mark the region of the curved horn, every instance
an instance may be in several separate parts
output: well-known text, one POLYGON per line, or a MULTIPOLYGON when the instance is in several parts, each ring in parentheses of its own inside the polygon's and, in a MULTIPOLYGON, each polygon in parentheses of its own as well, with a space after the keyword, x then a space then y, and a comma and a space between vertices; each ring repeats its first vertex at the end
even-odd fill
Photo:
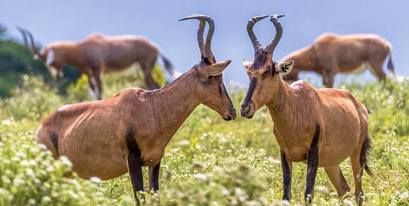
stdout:
POLYGON ((29 48, 27 37, 25 32, 24 29, 20 28, 22 27, 17 27, 17 29, 21 34, 23 38, 23 42, 25 47, 31 50, 30 46, 29 48))
POLYGON ((192 19, 198 19, 200 21, 199 26, 197 33, 197 39, 200 51, 202 56, 204 56, 205 52, 204 47, 204 42, 203 35, 205 27, 205 21, 201 19, 197 18, 196 17, 192 15, 178 20, 181 21, 192 19))
POLYGON ((213 20, 211 17, 204 15, 200 15, 196 14, 184 18, 179 20, 180 21, 192 19, 196 19, 200 21, 200 23, 198 31, 198 37, 197 37, 200 49, 203 57, 210 61, 210 63, 215 63, 215 59, 213 54, 211 50, 211 43, 213 34, 215 29, 215 25, 213 20), (205 24, 206 21, 209 25, 209 29, 206 37, 206 41, 207 42, 203 43, 203 36, 205 24))
POLYGON ((279 18, 286 16, 284 15, 274 15, 272 16, 271 16, 270 20, 274 25, 276 29, 276 33, 274 38, 272 42, 265 48, 265 52, 266 51, 271 54, 273 53, 281 38, 282 37, 283 29, 280 22, 279 23, 279 18))
POLYGON ((258 51, 261 47, 261 45, 259 41, 258 41, 256 36, 253 30, 254 25, 259 21, 269 16, 267 15, 263 16, 256 16, 252 18, 248 21, 247 27, 247 31, 254 48, 255 51, 258 51))
POLYGON ((27 40, 27 37, 24 37, 24 36, 28 36, 29 41, 26 42, 29 42, 30 46, 31 47, 29 47, 32 52, 36 55, 40 55, 39 54, 38 48, 35 46, 35 42, 32 34, 27 29, 19 28, 18 28, 21 33, 23 34, 23 38, 23 39, 27 40), (25 34, 27 35, 24 35, 25 34))

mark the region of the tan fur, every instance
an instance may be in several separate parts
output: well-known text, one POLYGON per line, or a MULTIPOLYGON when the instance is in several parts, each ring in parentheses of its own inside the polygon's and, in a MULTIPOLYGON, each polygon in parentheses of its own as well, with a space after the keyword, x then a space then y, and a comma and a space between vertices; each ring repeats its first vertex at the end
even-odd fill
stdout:
POLYGON ((332 87, 334 83, 334 78, 337 73, 350 73, 358 70, 365 66, 370 69, 379 80, 385 79, 385 74, 382 68, 383 64, 391 52, 391 46, 386 40, 379 36, 374 34, 363 34, 341 35, 330 33, 324 33, 318 37, 312 45, 294 52, 284 57, 283 62, 290 60, 295 60, 295 65, 291 73, 284 77, 285 80, 294 81, 298 80, 298 74, 302 71, 313 71, 323 76, 323 84, 327 87, 332 87))
MULTIPOLYGON (((152 71, 159 54, 159 49, 154 43, 145 37, 132 35, 108 36, 104 36, 100 34, 93 34, 80 41, 61 41, 50 43, 38 52, 33 43, 30 49, 42 62, 47 63, 47 58, 50 52, 54 52, 54 60, 47 66, 51 73, 57 73, 61 78, 63 65, 72 65, 88 76, 90 89, 99 100, 102 96, 102 86, 101 77, 102 73, 116 72, 124 70, 136 63, 140 64, 144 77, 145 83, 149 89, 156 89, 160 86, 153 80, 152 71), (90 80, 93 79, 94 83, 90 80)), ((20 29, 25 41, 28 46, 27 34, 32 38, 31 34, 26 30, 20 29)), ((165 68, 173 75, 176 75, 170 65, 165 64, 165 68)))
MULTIPOLYGON (((224 88, 221 74, 211 78, 203 77, 202 73, 213 66, 198 65, 169 85, 159 90, 149 91, 137 88, 126 89, 113 97, 100 101, 80 103, 66 106, 54 113, 44 120, 37 134, 38 142, 44 144, 55 154, 56 150, 49 140, 50 133, 54 133, 59 137, 58 155, 65 155, 73 162, 73 170, 83 178, 89 178, 93 176, 97 176, 103 179, 110 179, 122 175, 127 171, 126 158, 128 152, 125 142, 125 133, 128 128, 134 129, 136 141, 140 149, 143 160, 148 167, 157 164, 162 157, 165 147, 179 127, 197 105, 202 103, 217 111, 226 119, 235 119, 235 112, 232 104, 224 88)), ((224 68, 230 62, 223 62, 224 68)))

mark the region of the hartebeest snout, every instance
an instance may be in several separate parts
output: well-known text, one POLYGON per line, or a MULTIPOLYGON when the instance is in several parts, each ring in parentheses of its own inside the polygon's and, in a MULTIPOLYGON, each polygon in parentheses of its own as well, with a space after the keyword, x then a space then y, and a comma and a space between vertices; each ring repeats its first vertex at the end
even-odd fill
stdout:
POLYGON ((241 113, 243 117, 251 118, 258 109, 267 104, 274 126, 274 134, 280 147, 284 189, 283 200, 291 200, 291 174, 292 162, 306 162, 308 168, 307 172, 305 198, 308 203, 312 200, 315 178, 318 167, 324 167, 326 173, 335 187, 340 197, 350 189, 340 169, 340 163, 350 156, 355 182, 355 191, 358 202, 361 206, 363 193, 361 185, 362 174, 364 169, 370 174, 366 158, 370 143, 368 132, 368 112, 364 105, 357 101, 349 91, 328 88, 316 89, 306 82, 298 81, 289 86, 283 80, 280 76, 291 71, 294 61, 277 63, 272 60, 274 50, 282 35, 282 27, 279 21, 279 16, 272 16, 271 20, 276 28, 276 34, 273 42, 263 49, 252 30, 255 23, 267 16, 252 18, 248 24, 248 32, 255 50, 254 62, 244 63, 250 80, 250 85, 241 108, 241 113))
POLYGON ((116 72, 121 71, 137 63, 140 65, 144 78, 146 84, 149 89, 156 89, 160 87, 153 79, 152 74, 152 70, 156 62, 158 56, 160 55, 164 63, 165 69, 171 74, 176 77, 177 75, 168 59, 159 53, 159 49, 155 44, 145 37, 132 35, 112 36, 105 36, 98 34, 94 34, 79 42, 63 41, 51 43, 41 49, 37 48, 32 34, 27 29, 18 28, 23 37, 24 44, 35 56, 45 64, 50 72, 57 80, 63 76, 63 66, 68 64, 74 66, 84 74, 88 76, 88 80, 90 92, 94 99, 101 99, 102 95, 102 73, 116 72))
POLYGON ((323 78, 323 84, 327 87, 333 87, 335 77, 337 73, 356 73, 368 69, 380 80, 384 80, 386 75, 383 69, 383 65, 388 57, 387 68, 395 75, 394 67, 391 56, 391 47, 390 43, 378 35, 372 34, 341 35, 330 33, 324 33, 316 39, 313 44, 305 48, 296 51, 284 57, 283 62, 291 60, 295 61, 294 67, 290 73, 284 76, 284 80, 291 81, 296 81, 300 72, 305 71, 311 71, 320 74, 323 78))
POLYGON ((210 17, 201 15, 194 15, 183 19, 198 19, 200 23, 198 34, 198 41, 202 59, 200 63, 194 66, 190 70, 168 85, 158 90, 148 91, 138 88, 129 88, 112 97, 105 100, 81 103, 63 106, 43 121, 37 133, 38 142, 44 144, 53 153, 55 157, 65 155, 70 159, 73 165, 73 169, 80 177, 88 179, 94 175, 104 180, 117 177, 129 171, 134 191, 143 191, 143 179, 141 166, 150 166, 149 185, 157 192, 159 188, 158 181, 160 164, 165 148, 177 130, 197 105, 203 104, 218 112, 226 120, 232 120, 236 118, 236 113, 222 80, 222 73, 229 64, 230 60, 216 62, 211 50, 211 41, 214 29, 214 23, 210 17), (210 27, 205 43, 202 39, 206 21, 210 27))

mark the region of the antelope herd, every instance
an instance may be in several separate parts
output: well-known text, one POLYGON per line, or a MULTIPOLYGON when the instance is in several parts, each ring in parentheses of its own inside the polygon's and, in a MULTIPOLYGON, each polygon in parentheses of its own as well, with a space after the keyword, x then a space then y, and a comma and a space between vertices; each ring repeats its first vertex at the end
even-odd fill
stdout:
MULTIPOLYGON (((67 156, 73 164, 73 169, 81 178, 88 179, 95 176, 105 180, 115 178, 129 171, 137 205, 139 205, 137 191, 144 191, 142 167, 149 166, 149 188, 158 191, 160 163, 166 147, 174 134, 198 104, 203 104, 219 113, 224 120, 233 120, 237 117, 235 109, 224 85, 222 75, 231 60, 216 61, 211 48, 211 43, 215 27, 213 18, 203 15, 192 15, 180 20, 199 20, 197 39, 201 57, 201 61, 171 83, 160 89, 152 77, 152 68, 159 55, 163 58, 165 67, 172 75, 176 74, 169 61, 159 53, 159 48, 146 38, 135 36, 112 36, 92 35, 79 42, 56 42, 48 45, 40 50, 36 47, 33 35, 26 29, 18 28, 22 35, 25 46, 58 77, 62 77, 62 66, 66 64, 74 65, 88 76, 90 88, 96 99, 101 99, 102 89, 101 72, 119 71, 135 63, 140 63, 148 89, 156 89, 152 91, 137 88, 128 88, 109 98, 103 100, 86 102, 62 106, 43 121, 36 134, 38 142, 45 145, 57 159, 61 155, 67 156), (206 40, 203 33, 207 24, 208 28, 206 40)), ((386 78, 381 66, 388 56, 388 70, 394 73, 391 57, 391 47, 389 43, 378 36, 370 34, 354 35, 323 34, 310 46, 288 55, 280 62, 273 61, 273 54, 283 34, 283 29, 279 19, 284 15, 257 16, 250 19, 247 25, 247 31, 254 49, 254 62, 243 61, 250 83, 240 111, 242 117, 251 118, 260 107, 267 106, 274 124, 273 133, 280 147, 281 163, 283 175, 283 200, 291 201, 292 162, 303 162, 307 164, 306 187, 304 198, 307 205, 312 201, 314 186, 318 167, 323 167, 340 198, 351 189, 340 169, 340 163, 350 157, 355 185, 355 194, 358 205, 362 205, 363 192, 361 182, 364 170, 371 175, 367 162, 367 153, 370 147, 370 138, 368 132, 368 109, 346 90, 326 88, 317 89, 307 82, 298 80, 299 71, 313 71, 322 75, 325 87, 332 87, 336 73, 353 72, 367 65, 380 81, 386 78), (253 30, 256 23, 268 17, 276 29, 275 38, 265 48, 260 44, 253 30), (289 85, 284 80, 297 81, 289 85)))

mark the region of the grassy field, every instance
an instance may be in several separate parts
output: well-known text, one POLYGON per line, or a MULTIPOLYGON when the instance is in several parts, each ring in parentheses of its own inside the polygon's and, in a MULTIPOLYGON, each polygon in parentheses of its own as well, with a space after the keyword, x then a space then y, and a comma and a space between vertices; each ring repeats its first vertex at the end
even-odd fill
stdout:
MULTIPOLYGON (((250 120, 242 118, 228 122, 222 120, 218 114, 203 106, 199 106, 182 126, 168 146, 162 163, 159 194, 146 193, 144 201, 146 205, 288 205, 281 201, 282 189, 282 178, 279 157, 279 149, 272 132, 272 121, 266 109, 257 112, 254 118, 250 120)), ((47 87, 39 79, 24 77, 25 84, 22 88, 14 91, 13 97, 0 101, 0 206, 7 205, 134 205, 131 185, 127 174, 113 180, 102 182, 97 179, 86 181, 76 178, 70 179, 62 177, 71 165, 67 159, 53 160, 49 152, 34 142, 35 131, 44 117, 62 105, 77 102, 87 97, 87 89, 84 78, 78 85, 70 88, 70 96, 65 98, 58 96, 54 90, 47 87)), ((372 178, 364 173, 363 184, 366 205, 409 205, 409 81, 404 82, 388 82, 383 85, 375 82, 364 85, 355 83, 340 86, 349 90, 371 110, 370 119, 370 133, 373 138, 373 147, 369 156, 369 165, 375 174, 372 178)), ((338 200, 335 190, 323 170, 319 168, 316 182, 314 204, 319 205, 355 205, 354 195, 348 195, 342 200, 338 200)), ((293 205, 302 205, 305 186, 306 164, 296 163, 293 170, 293 205)), ((105 87, 105 96, 113 95, 121 89, 133 86, 135 82, 114 78, 106 78, 105 87)), ((242 101, 245 91, 241 88, 231 86, 229 90, 237 109, 242 101)), ((352 172, 348 159, 342 165, 342 170, 353 189, 352 172)))

